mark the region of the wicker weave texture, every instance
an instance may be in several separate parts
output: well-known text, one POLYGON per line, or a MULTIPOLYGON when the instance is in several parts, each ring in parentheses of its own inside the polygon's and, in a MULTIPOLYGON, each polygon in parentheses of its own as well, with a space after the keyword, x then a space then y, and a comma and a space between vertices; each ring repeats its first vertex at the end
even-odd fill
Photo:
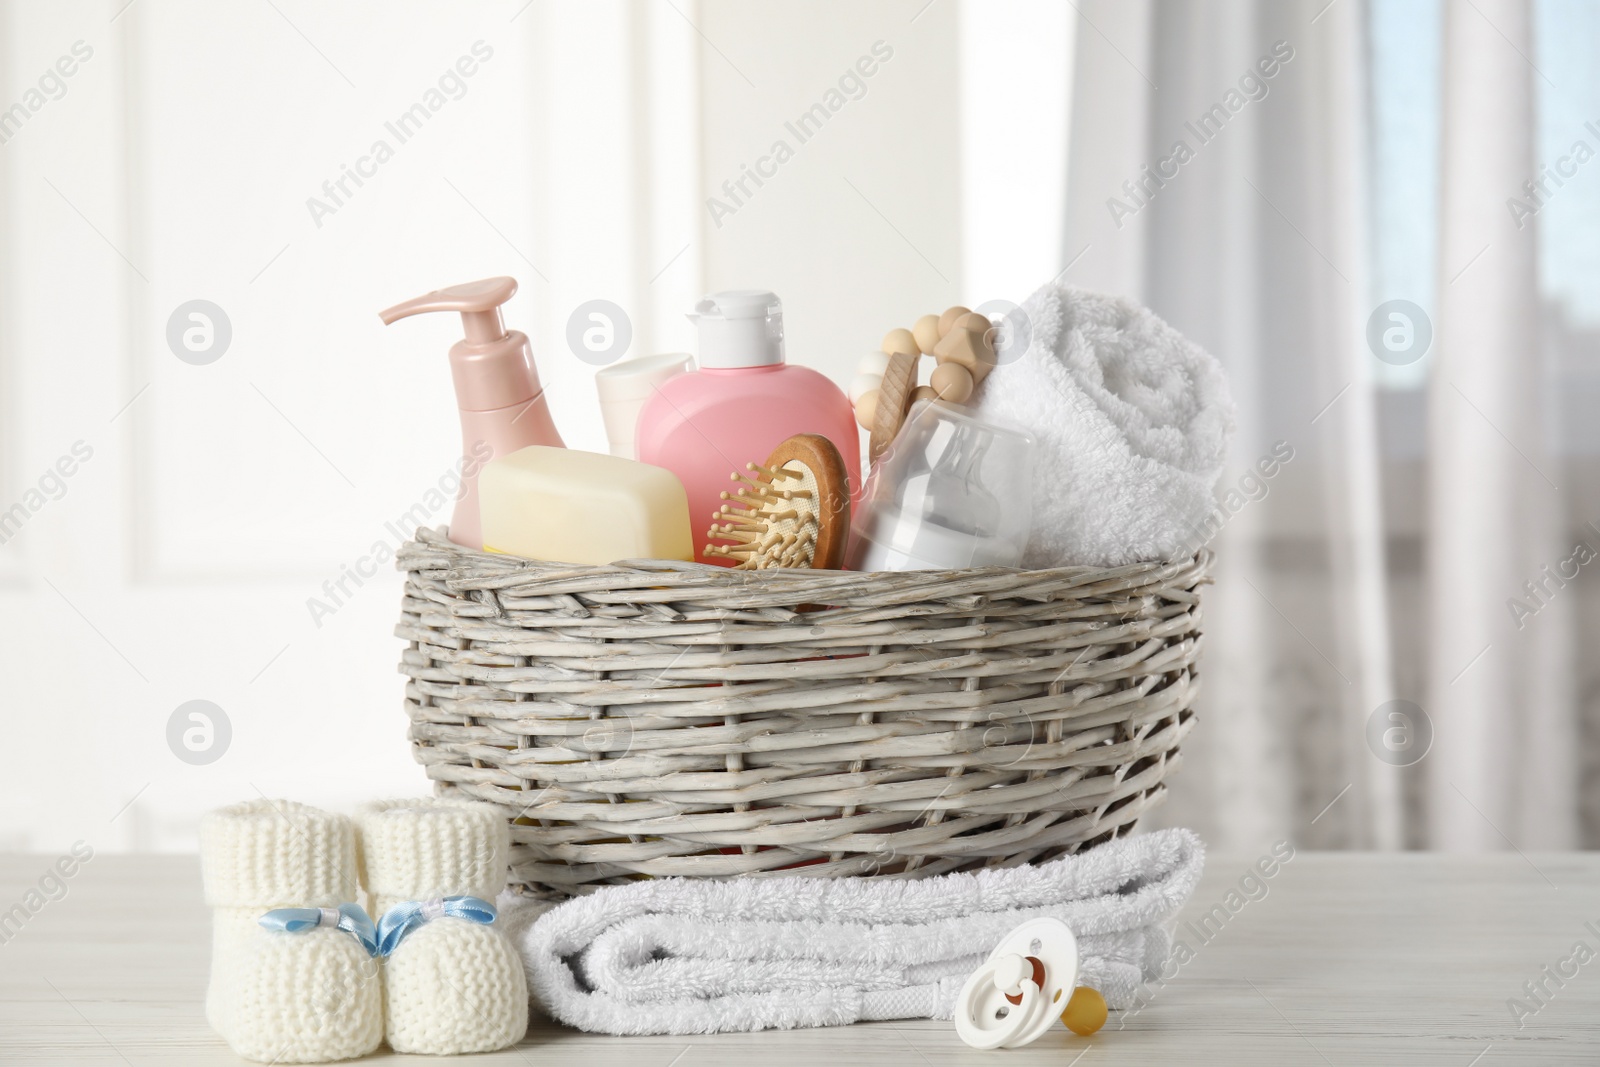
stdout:
POLYGON ((414 755, 442 793, 495 802, 512 822, 512 882, 536 894, 568 895, 644 876, 926 876, 949 871, 1045 860, 1128 831, 1162 796, 1193 718, 1201 624, 1199 588, 1207 579, 1211 556, 1111 569, 856 573, 797 570, 742 571, 648 560, 584 568, 472 551, 424 529, 398 555, 407 578, 398 636, 409 643, 401 662, 414 755))

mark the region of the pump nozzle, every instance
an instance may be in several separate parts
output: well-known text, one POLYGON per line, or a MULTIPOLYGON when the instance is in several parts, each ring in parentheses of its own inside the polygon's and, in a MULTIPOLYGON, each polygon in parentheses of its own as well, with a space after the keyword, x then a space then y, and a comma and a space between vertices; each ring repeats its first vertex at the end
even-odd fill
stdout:
POLYGON ((500 276, 443 288, 399 304, 378 313, 386 325, 405 317, 425 312, 440 311, 455 311, 461 314, 467 344, 486 345, 502 341, 507 335, 500 307, 516 293, 518 287, 515 278, 500 276))
POLYGON ((461 314, 466 337, 449 348, 449 357, 463 433, 462 463, 457 468, 461 487, 448 534, 457 544, 481 548, 476 473, 490 460, 532 445, 564 447, 550 414, 534 365, 527 335, 505 328, 500 307, 518 291, 515 279, 503 275, 437 290, 378 312, 385 325, 422 312, 451 311, 461 314))
POLYGON ((461 314, 465 337, 449 350, 459 405, 462 410, 491 410, 522 402, 539 395, 540 389, 525 334, 505 329, 500 307, 519 289, 514 278, 502 276, 442 288, 401 303, 378 313, 385 324, 423 312, 452 311, 461 314))

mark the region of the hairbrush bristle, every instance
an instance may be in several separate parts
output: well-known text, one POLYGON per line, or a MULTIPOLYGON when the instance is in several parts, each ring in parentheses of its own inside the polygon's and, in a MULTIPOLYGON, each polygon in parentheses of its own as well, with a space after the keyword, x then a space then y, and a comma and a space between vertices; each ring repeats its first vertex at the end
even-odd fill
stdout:
POLYGON ((757 476, 751 477, 735 472, 729 480, 739 483, 736 489, 719 494, 722 500, 730 501, 713 514, 708 539, 733 542, 727 545, 707 544, 704 555, 738 560, 741 569, 766 569, 776 567, 810 567, 817 541, 818 521, 814 503, 816 495, 811 489, 779 487, 778 482, 805 485, 809 473, 806 469, 772 468, 749 462, 746 469, 757 476))
POLYGON ((740 569, 811 567, 834 570, 842 567, 849 529, 850 478, 838 448, 819 434, 798 434, 783 440, 762 465, 752 461, 730 475, 731 488, 719 494, 724 503, 712 514, 708 542, 703 557, 733 560, 740 569))

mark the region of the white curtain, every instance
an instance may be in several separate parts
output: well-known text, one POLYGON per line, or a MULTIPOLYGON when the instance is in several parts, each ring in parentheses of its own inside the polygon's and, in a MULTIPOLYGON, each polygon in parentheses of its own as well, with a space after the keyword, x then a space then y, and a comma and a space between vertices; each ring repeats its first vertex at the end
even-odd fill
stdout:
POLYGON ((1576 843, 1578 824, 1568 648, 1571 601, 1552 585, 1550 604, 1519 630, 1508 627, 1507 599, 1524 597, 1523 582, 1560 557, 1561 472, 1543 452, 1541 396, 1536 227, 1517 230, 1507 223, 1506 196, 1536 172, 1531 0, 1490 0, 1475 9, 1447 4, 1444 29, 1439 317, 1439 355, 1430 378, 1429 587, 1434 624, 1428 676, 1441 730, 1428 788, 1430 841, 1447 848, 1564 848, 1576 843))
POLYGON ((1232 515, 1216 539, 1216 584, 1208 599, 1202 717, 1161 822, 1194 825, 1219 847, 1253 848, 1278 835, 1324 847, 1572 847, 1580 841, 1568 623, 1558 597, 1539 616, 1536 640, 1520 640, 1504 602, 1560 552, 1558 471, 1543 459, 1536 431, 1546 417, 1536 363, 1538 313, 1534 243, 1508 228, 1502 200, 1532 173, 1531 17, 1527 0, 1445 5, 1437 299, 1426 308, 1436 339, 1426 359, 1426 404, 1399 405, 1366 336, 1369 316, 1385 301, 1422 295, 1376 291, 1372 272, 1370 14, 1363 2, 1237 0, 1202 5, 1092 0, 1080 3, 1063 258, 1069 283, 1134 295, 1212 351, 1227 365, 1241 411, 1240 434, 1217 494, 1232 515), (1384 503, 1418 491, 1386 456, 1379 409, 1385 404, 1427 424, 1425 523, 1416 553, 1384 503), (1396 727, 1425 754, 1371 740, 1375 714, 1380 738, 1396 727), (1269 479, 1256 466, 1275 452, 1293 454, 1269 479))

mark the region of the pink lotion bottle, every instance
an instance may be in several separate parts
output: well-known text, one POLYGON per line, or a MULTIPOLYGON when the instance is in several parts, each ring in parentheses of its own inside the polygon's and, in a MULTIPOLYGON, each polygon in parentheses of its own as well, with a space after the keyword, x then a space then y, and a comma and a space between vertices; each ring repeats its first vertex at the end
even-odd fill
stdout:
POLYGON ((716 293, 700 300, 690 318, 698 326, 698 368, 663 381, 640 411, 636 440, 638 460, 670 470, 679 477, 687 493, 698 562, 728 565, 727 559, 705 557, 705 533, 723 502, 721 494, 731 487, 730 475, 750 462, 762 463, 783 440, 800 433, 821 434, 834 444, 847 461, 852 497, 860 495, 859 442, 856 422, 847 397, 833 381, 815 370, 786 364, 780 298, 768 291, 741 290, 716 293))
POLYGON ((478 473, 488 461, 533 445, 565 447, 552 418, 533 362, 528 337, 520 331, 507 331, 500 307, 518 291, 514 278, 502 276, 440 289, 381 311, 379 316, 385 324, 423 312, 448 311, 461 313, 465 337, 448 351, 464 440, 461 485, 449 529, 449 538, 457 544, 481 550, 482 542, 478 495, 478 473))

